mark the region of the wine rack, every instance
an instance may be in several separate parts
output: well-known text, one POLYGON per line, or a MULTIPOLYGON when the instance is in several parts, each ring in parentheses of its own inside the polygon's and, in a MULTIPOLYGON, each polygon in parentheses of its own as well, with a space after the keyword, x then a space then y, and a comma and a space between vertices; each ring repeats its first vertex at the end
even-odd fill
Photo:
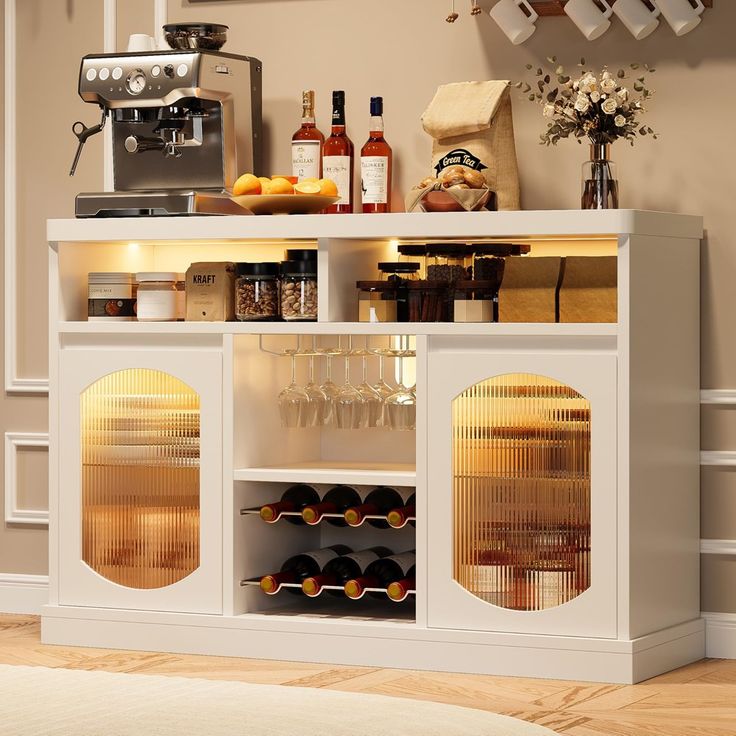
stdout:
MULTIPOLYGON (((365 515, 358 524, 350 525, 354 528, 359 528, 371 520, 388 522, 388 515, 365 515)), ((277 523, 282 517, 295 518, 293 519, 301 518, 301 512, 293 511, 283 511, 279 513, 279 518, 273 522, 267 523, 277 523)), ((240 516, 260 515, 261 507, 253 507, 251 508, 244 508, 240 510, 240 516)), ((416 516, 407 516, 404 522, 400 525, 390 527, 396 529, 402 529, 416 521, 416 516)), ((325 513, 321 515, 321 519, 344 519, 343 514, 335 513, 325 513)))

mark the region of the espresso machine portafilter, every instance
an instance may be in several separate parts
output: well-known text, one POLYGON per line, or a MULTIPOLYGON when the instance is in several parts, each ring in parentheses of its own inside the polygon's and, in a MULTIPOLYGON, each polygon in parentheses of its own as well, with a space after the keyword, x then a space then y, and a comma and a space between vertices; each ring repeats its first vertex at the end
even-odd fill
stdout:
POLYGON ((114 192, 80 193, 76 199, 76 216, 81 217, 107 216, 218 214, 243 214, 243 210, 229 199, 232 187, 239 174, 248 171, 261 174, 262 104, 262 64, 254 58, 201 49, 89 55, 82 59, 78 91, 83 100, 100 105, 101 123, 88 127, 78 121, 72 128, 80 143, 70 174, 74 174, 85 140, 103 130, 108 120, 112 130, 112 156, 114 192))

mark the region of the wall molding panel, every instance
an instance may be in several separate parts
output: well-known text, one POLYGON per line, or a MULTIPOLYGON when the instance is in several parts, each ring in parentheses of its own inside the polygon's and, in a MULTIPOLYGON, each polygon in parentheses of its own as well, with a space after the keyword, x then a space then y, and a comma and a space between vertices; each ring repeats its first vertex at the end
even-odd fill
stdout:
POLYGON ((48 509, 28 509, 20 508, 18 503, 19 491, 17 472, 17 454, 19 449, 25 447, 39 447, 48 449, 49 443, 49 433, 25 433, 7 432, 4 436, 4 457, 5 473, 4 477, 5 495, 5 523, 17 525, 49 525, 49 514, 48 509))
POLYGON ((0 613, 27 614, 39 615, 43 606, 48 603, 48 576, 19 574, 12 574, 0 573, 0 613))
POLYGON ((16 180, 17 161, 16 156, 17 135, 16 106, 16 0, 6 0, 4 19, 5 24, 4 37, 5 48, 4 61, 5 65, 4 76, 4 119, 5 131, 4 154, 4 180, 5 186, 4 203, 4 363, 6 392, 12 394, 48 394, 48 378, 25 378, 17 375, 18 332, 16 318, 18 308, 16 286, 17 250, 18 246, 16 180))

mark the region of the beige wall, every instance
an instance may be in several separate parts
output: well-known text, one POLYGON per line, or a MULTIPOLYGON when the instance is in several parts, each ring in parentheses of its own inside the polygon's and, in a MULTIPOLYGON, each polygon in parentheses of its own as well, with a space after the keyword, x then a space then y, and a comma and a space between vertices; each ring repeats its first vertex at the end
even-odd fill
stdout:
MULTIPOLYGON (((618 23, 600 40, 589 44, 565 17, 539 20, 537 33, 523 47, 513 47, 485 14, 475 20, 468 15, 470 2, 456 1, 462 17, 452 26, 444 22, 449 3, 444 0, 374 0, 370 4, 351 0, 236 0, 206 4, 169 0, 169 20, 215 20, 231 25, 229 51, 255 55, 264 61, 264 100, 270 173, 289 170, 289 137, 298 125, 300 91, 312 87, 318 94, 318 122, 324 131, 329 125, 329 94, 334 87, 347 90, 349 134, 360 145, 366 134, 368 96, 382 93, 386 102, 387 135, 396 152, 396 182, 399 193, 428 174, 430 142, 417 121, 439 83, 472 79, 521 78, 526 63, 537 64, 551 53, 573 66, 582 54, 594 65, 644 61, 657 67, 650 122, 661 134, 660 142, 643 141, 634 148, 617 144, 613 154, 620 167, 624 206, 704 214, 708 232, 702 255, 703 388, 736 388, 736 342, 730 322, 736 306, 736 259, 731 242, 731 213, 736 154, 731 143, 736 117, 736 48, 733 42, 736 2, 718 0, 698 30, 679 40, 665 26, 648 40, 636 43, 618 23)), ((96 112, 76 98, 76 76, 80 55, 102 47, 102 0, 18 0, 19 52, 53 58, 58 82, 43 92, 55 114, 47 119, 30 113, 38 107, 34 66, 19 71, 19 119, 20 207, 23 258, 18 275, 23 302, 18 312, 23 337, 18 361, 24 375, 45 374, 45 300, 38 297, 37 273, 44 263, 43 219, 70 214, 75 191, 101 187, 100 142, 90 147, 77 180, 69 181, 65 171, 74 149, 69 127, 76 118, 91 122, 96 112)), ((514 112, 525 209, 572 208, 578 206, 579 170, 586 151, 572 143, 548 150, 536 145, 544 124, 536 107, 514 96, 514 112)), ((703 537, 736 539, 736 472, 703 471, 703 537)), ((43 571, 45 532, 0 528, 0 572, 43 571)), ((736 611, 736 603, 725 591, 736 589, 736 559, 704 557, 704 610, 736 611)), ((5 397, 1 402, 3 431, 45 431, 45 398, 5 397)), ((703 417, 703 448, 736 450, 736 409, 708 409, 703 417)), ((153 0, 118 0, 118 40, 123 46, 129 32, 153 32, 153 0)), ((479 0, 486 10, 493 0, 479 0)))

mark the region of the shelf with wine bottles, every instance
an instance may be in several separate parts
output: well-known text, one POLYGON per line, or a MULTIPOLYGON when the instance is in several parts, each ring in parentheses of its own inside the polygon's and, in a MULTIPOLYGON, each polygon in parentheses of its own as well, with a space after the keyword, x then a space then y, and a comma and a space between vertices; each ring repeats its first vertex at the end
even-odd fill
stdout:
MULTIPOLYGON (((393 528, 398 529, 404 528, 409 524, 416 521, 416 517, 412 515, 403 517, 398 525, 395 525, 389 521, 390 514, 380 515, 369 514, 362 517, 358 523, 348 525, 356 528, 362 526, 365 522, 378 521, 385 523, 393 528)), ((302 513, 295 511, 281 511, 276 519, 267 523, 275 523, 283 518, 302 519, 302 513)), ((254 515, 261 516, 262 507, 254 507, 240 509, 241 516, 254 515)), ((338 513, 324 513, 321 517, 320 521, 329 519, 344 520, 344 514, 338 513)))
MULTIPOLYGON (((389 587, 365 587, 358 598, 353 598, 345 594, 344 586, 334 585, 322 585, 320 592, 313 596, 305 596, 305 598, 317 598, 324 594, 333 593, 337 593, 346 600, 351 601, 358 601, 362 600, 364 596, 385 596, 386 600, 395 603, 401 603, 416 595, 416 591, 413 588, 408 590, 399 598, 389 596, 389 587)), ((262 577, 256 577, 240 581, 240 587, 252 586, 261 587, 262 577)), ((280 583, 280 589, 298 592, 302 591, 302 583, 280 583)))

